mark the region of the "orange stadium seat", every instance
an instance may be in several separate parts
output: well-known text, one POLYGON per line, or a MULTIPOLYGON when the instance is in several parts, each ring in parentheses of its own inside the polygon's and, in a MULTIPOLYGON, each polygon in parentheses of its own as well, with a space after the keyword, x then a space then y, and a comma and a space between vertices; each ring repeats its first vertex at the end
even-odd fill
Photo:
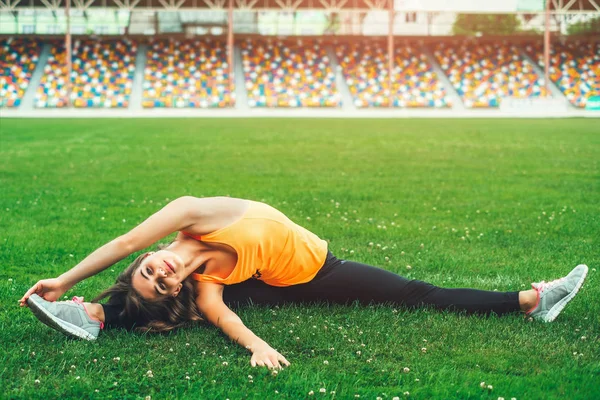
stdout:
POLYGON ((543 78, 537 74, 530 63, 524 60, 515 46, 504 43, 472 43, 452 44, 438 43, 434 49, 434 55, 462 99, 467 108, 485 107, 498 107, 503 97, 510 97, 527 98, 545 96, 546 92, 543 86, 543 78))
POLYGON ((410 44, 396 45, 394 55, 392 75, 392 86, 390 91, 388 79, 388 65, 387 48, 384 43, 380 42, 369 41, 364 43, 343 44, 336 46, 336 54, 356 107, 389 107, 390 93, 393 107, 449 107, 450 103, 442 83, 437 77, 425 55, 410 44))
POLYGON ((147 53, 147 62, 144 73, 143 94, 143 108, 173 107, 182 108, 220 108, 232 106, 235 100, 235 93, 231 93, 229 86, 229 76, 226 47, 222 41, 207 39, 201 40, 159 40, 152 43, 147 53))
POLYGON ((335 81, 335 75, 331 67, 325 48, 315 41, 307 40, 278 41, 252 40, 248 39, 241 44, 246 89, 248 94, 248 102, 250 107, 337 107, 341 105, 341 97, 337 89, 335 81))
POLYGON ((18 107, 21 103, 23 97, 29 85, 31 77, 38 61, 41 50, 41 44, 38 40, 9 38, 0 40, 0 107, 18 107))
MULTIPOLYGON (((71 95, 72 103, 75 107, 87 108, 94 107, 117 108, 128 108, 135 70, 135 56, 137 48, 136 44, 128 40, 98 40, 86 39, 74 41, 72 53, 72 70, 71 81, 73 86, 71 95)), ((48 62, 44 69, 45 74, 42 79, 36 95, 36 107, 63 107, 67 105, 68 96, 66 84, 67 80, 66 53, 63 45, 55 42, 48 62)))
MULTIPOLYGON (((550 66, 549 70, 550 78, 560 89, 571 103, 577 107, 585 107, 590 96, 600 96, 600 42, 594 43, 571 42, 566 44, 552 43, 550 55, 550 66)), ((526 53, 542 67, 544 67, 543 44, 536 42, 525 46, 526 53)))

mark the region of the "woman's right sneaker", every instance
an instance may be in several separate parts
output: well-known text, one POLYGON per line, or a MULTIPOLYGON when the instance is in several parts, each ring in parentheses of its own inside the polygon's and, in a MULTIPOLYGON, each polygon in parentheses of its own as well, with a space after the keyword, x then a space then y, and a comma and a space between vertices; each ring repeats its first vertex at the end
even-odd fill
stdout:
POLYGON ((576 267, 565 277, 549 282, 542 281, 537 283, 532 283, 532 287, 537 291, 538 299, 536 306, 525 314, 545 322, 553 322, 570 300, 572 300, 582 286, 588 272, 588 267, 582 264, 576 267))
POLYGON ((50 302, 42 298, 36 294, 32 294, 27 301, 30 309, 39 320, 48 326, 68 336, 89 340, 93 340, 97 339, 99 332, 105 326, 102 322, 91 317, 88 313, 83 303, 83 298, 74 297, 72 301, 64 301, 50 302))

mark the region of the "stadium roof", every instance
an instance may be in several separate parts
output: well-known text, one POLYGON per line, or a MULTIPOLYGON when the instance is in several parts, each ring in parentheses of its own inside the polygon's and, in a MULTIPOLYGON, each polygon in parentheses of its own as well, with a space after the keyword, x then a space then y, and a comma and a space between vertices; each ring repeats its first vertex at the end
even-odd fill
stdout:
MULTIPOLYGON (((284 11, 307 10, 326 10, 330 11, 349 10, 368 10, 387 9, 392 1, 396 11, 464 12, 471 13, 541 12, 544 8, 544 0, 502 0, 498 1, 480 0, 479 2, 471 0, 454 0, 450 2, 444 0, 232 0, 234 10, 273 10, 284 11)), ((74 9, 85 10, 89 8, 105 8, 131 10, 154 10, 173 11, 187 9, 203 9, 219 11, 226 10, 230 0, 71 0, 70 6, 74 9)), ((10 11, 28 8, 38 8, 56 10, 65 8, 67 0, 0 0, 0 11, 10 11)), ((600 12, 600 0, 550 0, 551 11, 559 13, 586 12, 600 12)))

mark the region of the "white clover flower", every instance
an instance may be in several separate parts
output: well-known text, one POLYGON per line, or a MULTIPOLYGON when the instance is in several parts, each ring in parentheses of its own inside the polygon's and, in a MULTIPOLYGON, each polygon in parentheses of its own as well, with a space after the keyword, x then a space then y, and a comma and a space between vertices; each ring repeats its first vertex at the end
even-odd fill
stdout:
POLYGON ((40 384, 40 380, 38 379, 37 379, 33 382, 36 384, 40 384))
POLYGON ((498 397, 498 400, 504 400, 504 398, 502 397, 498 397))
POLYGON ((420 349, 422 350, 421 351, 424 353, 428 350, 424 347, 420 349))
POLYGON ((75 369, 77 367, 75 365, 71 365, 70 367, 71 369, 75 369))
POLYGON ((406 396, 409 396, 411 394, 407 391, 406 390, 403 394, 406 396))
POLYGON ((185 378, 186 380, 190 380, 190 376, 186 375, 185 378))
POLYGON ((487 385, 487 389, 489 390, 493 390, 493 386, 491 385, 487 385))
POLYGON ((323 363, 324 365, 328 365, 329 363, 326 359, 323 363))
POLYGON ((407 367, 404 367, 403 370, 404 373, 409 373, 410 371, 411 370, 407 367))
POLYGON ((225 361, 221 364, 224 366, 228 366, 228 362, 225 361))
POLYGON ((118 362, 120 361, 120 357, 115 357, 114 356, 113 361, 118 362))
POLYGON ((312 390, 308 392, 309 397, 310 396, 314 395, 314 390, 313 392, 312 390))
POLYGON ((319 391, 321 393, 326 393, 326 389, 324 388, 320 388, 319 391))
POLYGON ((391 399, 393 400, 399 400, 401 399, 397 396, 396 396, 391 399))
POLYGON ((485 388, 486 386, 486 384, 483 380, 480 384, 481 389, 482 388, 485 388))

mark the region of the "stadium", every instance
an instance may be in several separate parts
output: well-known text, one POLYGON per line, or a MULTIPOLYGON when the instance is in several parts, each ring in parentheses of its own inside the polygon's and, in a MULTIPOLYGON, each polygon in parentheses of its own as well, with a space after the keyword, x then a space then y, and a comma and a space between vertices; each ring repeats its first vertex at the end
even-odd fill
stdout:
POLYGON ((385 108, 387 116, 496 116, 505 114, 589 117, 597 109, 600 93, 599 78, 598 7, 594 0, 548 2, 546 11, 542 1, 477 2, 459 1, 450 6, 441 1, 250 1, 180 1, 130 2, 112 1, 62 2, 6 0, 1 16, 2 52, 1 103, 4 116, 93 115, 88 109, 103 109, 105 115, 177 115, 183 108, 186 115, 216 115, 225 108, 227 116, 270 115, 264 111, 299 109, 300 115, 366 116, 385 108), (485 18, 498 25, 496 29, 486 26, 485 18), (210 109, 211 113, 192 111, 210 109))
MULTIPOLYGON (((598 0, 507 0, 503 1, 431 0, 0 0, 0 280, 1 398, 12 399, 402 399, 600 399, 600 287, 597 270, 600 265, 600 6, 598 0), (415 284, 484 290, 490 298, 509 293, 520 303, 522 293, 538 292, 537 303, 513 313, 474 315, 459 310, 424 306, 415 309, 393 301, 339 303, 323 301, 278 304, 255 303, 234 310, 244 327, 292 364, 281 370, 252 366, 258 351, 213 325, 208 308, 205 321, 191 320, 167 333, 144 332, 96 323, 93 341, 74 339, 18 300, 33 289, 52 306, 77 308, 112 306, 107 300, 86 304, 123 277, 128 268, 180 242, 185 229, 147 228, 153 243, 137 247, 119 240, 153 220, 175 225, 180 214, 163 214, 184 199, 221 205, 244 201, 267 204, 319 239, 323 249, 341 260, 337 272, 361 262, 415 284), (559 316, 544 320, 523 311, 541 308, 542 288, 564 287, 572 270, 589 266, 559 316), (83 265, 87 271, 54 293, 51 285, 83 265)), ((353 296, 367 288, 372 276, 346 272, 355 283, 338 287, 338 295, 353 296)), ((204 235, 229 229, 225 223, 190 238, 212 250, 204 235)), ((239 260, 241 251, 223 241, 220 255, 239 260)), ((248 282, 267 280, 257 266, 248 282)))

